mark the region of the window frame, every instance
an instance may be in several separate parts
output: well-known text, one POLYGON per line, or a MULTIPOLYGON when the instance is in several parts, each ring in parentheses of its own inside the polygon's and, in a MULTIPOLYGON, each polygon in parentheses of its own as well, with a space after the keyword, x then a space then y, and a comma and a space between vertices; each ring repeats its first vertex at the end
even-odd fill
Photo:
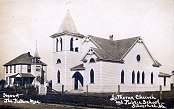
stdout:
POLYGON ((93 84, 95 83, 94 76, 95 78, 94 74, 94 70, 92 68, 90 71, 90 83, 93 84))
POLYGON ((122 70, 121 73, 121 84, 124 84, 124 70, 122 70))
POLYGON ((142 57, 138 54, 136 57, 137 61, 140 62, 141 58, 142 57))
POLYGON ((145 84, 145 74, 143 70, 142 75, 142 84, 145 84))
POLYGON ((93 58, 92 57, 89 61, 89 63, 96 63, 96 60, 93 58))
POLYGON ((31 65, 27 65, 27 72, 30 73, 31 73, 31 65))
POLYGON ((151 73, 151 84, 155 83, 154 82, 153 79, 154 81, 154 76, 152 71, 151 73))
POLYGON ((57 84, 60 84, 60 70, 58 70, 57 75, 57 84))
POLYGON ((133 70, 132 75, 132 84, 135 84, 135 72, 133 70))
POLYGON ((137 75, 137 84, 140 84, 140 72, 138 70, 137 75))
POLYGON ((16 65, 14 65, 14 73, 16 73, 16 65))

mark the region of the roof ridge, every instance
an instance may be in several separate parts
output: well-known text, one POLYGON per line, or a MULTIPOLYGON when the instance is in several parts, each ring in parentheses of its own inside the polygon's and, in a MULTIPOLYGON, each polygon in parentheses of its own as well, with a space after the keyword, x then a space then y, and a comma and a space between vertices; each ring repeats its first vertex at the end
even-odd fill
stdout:
POLYGON ((130 39, 137 38, 141 38, 141 36, 135 36, 137 37, 132 37, 121 39, 115 40, 113 41, 118 41, 130 39))

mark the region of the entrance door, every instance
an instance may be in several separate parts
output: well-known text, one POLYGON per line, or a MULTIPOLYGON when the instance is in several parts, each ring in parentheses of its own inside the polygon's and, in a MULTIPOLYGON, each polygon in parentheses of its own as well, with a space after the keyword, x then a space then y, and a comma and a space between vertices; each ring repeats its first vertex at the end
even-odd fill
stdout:
POLYGON ((83 88, 83 77, 79 72, 75 72, 73 76, 71 77, 74 78, 74 90, 78 90, 79 89, 79 85, 81 85, 83 88))

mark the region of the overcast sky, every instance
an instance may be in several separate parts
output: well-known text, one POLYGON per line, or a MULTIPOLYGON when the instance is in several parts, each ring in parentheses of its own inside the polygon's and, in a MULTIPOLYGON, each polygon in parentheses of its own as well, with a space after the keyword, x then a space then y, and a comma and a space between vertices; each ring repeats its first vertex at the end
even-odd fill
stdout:
POLYGON ((82 0, 74 0, 72 1, 68 0, 62 1, 64 0, 0 0, 0 67, 0 78, 3 78, 3 65, 14 58, 22 54, 30 51, 32 55, 35 50, 35 43, 37 39, 39 56, 40 54, 42 61, 48 64, 48 79, 51 80, 52 65, 53 63, 52 58, 52 38, 50 38, 51 35, 57 32, 67 10, 68 8, 72 16, 77 29, 79 33, 86 35, 92 35, 105 38, 108 38, 109 35, 114 35, 114 39, 131 38, 129 37, 141 36, 154 58, 162 64, 161 72, 167 73, 171 73, 172 70, 174 70, 174 7, 174 0, 82 0))

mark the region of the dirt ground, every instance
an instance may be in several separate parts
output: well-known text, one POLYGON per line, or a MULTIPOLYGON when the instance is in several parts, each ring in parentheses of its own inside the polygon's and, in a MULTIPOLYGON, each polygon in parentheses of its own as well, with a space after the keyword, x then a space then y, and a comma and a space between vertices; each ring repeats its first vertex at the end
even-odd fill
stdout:
POLYGON ((67 105, 55 104, 48 104, 44 103, 38 104, 26 104, 28 103, 24 104, 20 104, 16 103, 18 104, 12 103, 4 103, 4 101, 2 100, 0 100, 0 109, 91 109, 93 108, 81 107, 67 105))

